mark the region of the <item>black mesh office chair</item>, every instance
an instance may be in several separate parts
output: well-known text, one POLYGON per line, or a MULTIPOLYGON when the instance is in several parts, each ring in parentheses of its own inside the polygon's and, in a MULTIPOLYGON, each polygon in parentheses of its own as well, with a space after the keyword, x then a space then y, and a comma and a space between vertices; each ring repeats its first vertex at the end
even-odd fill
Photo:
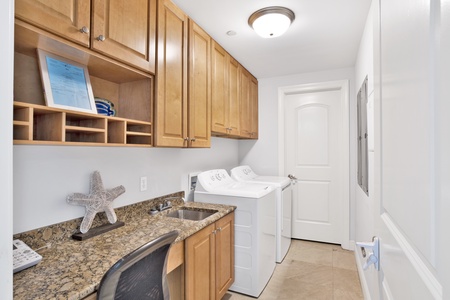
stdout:
POLYGON ((141 299, 164 300, 170 299, 166 279, 166 265, 168 250, 178 235, 177 230, 167 233, 135 250, 122 258, 117 262, 106 272, 101 281, 97 293, 97 299, 104 300, 116 299, 139 300, 141 299))

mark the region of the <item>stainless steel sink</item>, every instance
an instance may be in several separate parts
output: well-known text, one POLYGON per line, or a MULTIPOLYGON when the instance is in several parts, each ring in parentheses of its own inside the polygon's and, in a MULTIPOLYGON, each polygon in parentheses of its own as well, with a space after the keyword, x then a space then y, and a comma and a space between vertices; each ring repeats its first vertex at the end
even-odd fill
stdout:
POLYGON ((167 216, 170 217, 174 218, 190 220, 199 221, 204 219, 212 215, 217 212, 217 210, 203 209, 197 209, 185 207, 183 207, 179 209, 168 213, 167 216))

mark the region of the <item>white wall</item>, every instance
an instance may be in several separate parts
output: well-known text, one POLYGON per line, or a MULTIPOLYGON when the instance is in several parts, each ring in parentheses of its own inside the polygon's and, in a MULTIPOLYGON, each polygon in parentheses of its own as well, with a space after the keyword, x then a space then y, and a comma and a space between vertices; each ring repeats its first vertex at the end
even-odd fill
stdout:
POLYGON ((12 284, 13 280, 12 275, 12 241, 13 221, 12 217, 13 207, 12 159, 12 113, 13 91, 13 52, 14 6, 14 0, 7 0, 2 2, 2 9, 0 9, 0 38, 2 45, 0 48, 0 63, 1 69, 0 92, 0 184, 1 198, 0 223, 0 299, 12 300, 12 284))
POLYGON ((96 170, 100 171, 105 188, 112 188, 121 184, 126 188, 126 192, 114 201, 114 207, 120 207, 182 190, 188 193, 188 176, 189 172, 202 171, 215 168, 224 168, 228 170, 238 165, 238 141, 230 139, 218 138, 212 138, 212 145, 210 149, 137 148, 119 147, 42 146, 18 145, 14 146, 14 233, 21 232, 76 218, 84 215, 84 207, 69 205, 66 201, 67 195, 74 192, 89 193, 89 175, 96 170), (140 176, 146 176, 148 180, 148 190, 144 192, 139 191, 140 176))
POLYGON ((355 194, 356 170, 356 100, 354 74, 354 68, 341 69, 279 77, 258 79, 259 85, 258 91, 259 95, 259 139, 256 141, 239 141, 239 160, 241 164, 249 164, 256 173, 262 175, 280 175, 278 161, 279 156, 278 149, 278 89, 281 87, 304 84, 341 80, 349 80, 350 84, 350 173, 350 238, 354 240, 354 222, 353 211, 355 194))

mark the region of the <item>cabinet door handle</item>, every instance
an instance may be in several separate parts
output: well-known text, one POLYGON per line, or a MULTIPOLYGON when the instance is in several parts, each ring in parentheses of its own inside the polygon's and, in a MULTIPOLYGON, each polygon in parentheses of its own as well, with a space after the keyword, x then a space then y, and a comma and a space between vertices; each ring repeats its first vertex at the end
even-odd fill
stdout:
POLYGON ((218 230, 214 230, 213 229, 212 234, 216 235, 217 231, 218 230))
POLYGON ((190 138, 189 140, 189 137, 187 137, 183 139, 185 142, 189 142, 190 138))
POLYGON ((222 228, 220 227, 216 229, 218 232, 221 232, 222 228))
POLYGON ((106 39, 104 35, 99 35, 97 38, 97 40, 101 42, 105 41, 105 39, 106 39))
POLYGON ((195 142, 196 140, 197 139, 193 138, 189 140, 192 142, 195 142))
POLYGON ((85 26, 83 26, 80 30, 81 33, 89 34, 89 28, 85 26))

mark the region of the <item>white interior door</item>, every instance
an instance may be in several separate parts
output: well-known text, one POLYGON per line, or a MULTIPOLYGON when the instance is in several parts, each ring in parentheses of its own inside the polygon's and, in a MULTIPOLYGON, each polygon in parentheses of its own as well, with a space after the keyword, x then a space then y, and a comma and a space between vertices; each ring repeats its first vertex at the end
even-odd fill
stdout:
POLYGON ((449 266, 444 264, 444 259, 439 256, 439 216, 445 213, 448 220, 449 212, 439 212, 438 197, 439 175, 436 171, 441 166, 435 154, 440 153, 439 131, 448 129, 441 128, 436 118, 438 101, 434 92, 437 81, 433 71, 435 46, 433 41, 435 26, 436 7, 428 1, 414 0, 380 0, 380 26, 381 38, 375 37, 378 42, 373 45, 382 51, 375 59, 375 76, 380 79, 380 85, 375 87, 375 229, 380 241, 379 295, 383 299, 444 299, 441 279, 449 266))
POLYGON ((293 189, 292 237, 302 239, 342 244, 344 238, 343 231, 347 223, 348 215, 344 215, 345 207, 348 207, 348 159, 348 149, 345 144, 348 131, 343 120, 346 116, 343 112, 347 102, 346 84, 339 84, 332 87, 328 84, 318 84, 313 87, 308 86, 284 95, 284 173, 294 175, 297 179, 293 189))

